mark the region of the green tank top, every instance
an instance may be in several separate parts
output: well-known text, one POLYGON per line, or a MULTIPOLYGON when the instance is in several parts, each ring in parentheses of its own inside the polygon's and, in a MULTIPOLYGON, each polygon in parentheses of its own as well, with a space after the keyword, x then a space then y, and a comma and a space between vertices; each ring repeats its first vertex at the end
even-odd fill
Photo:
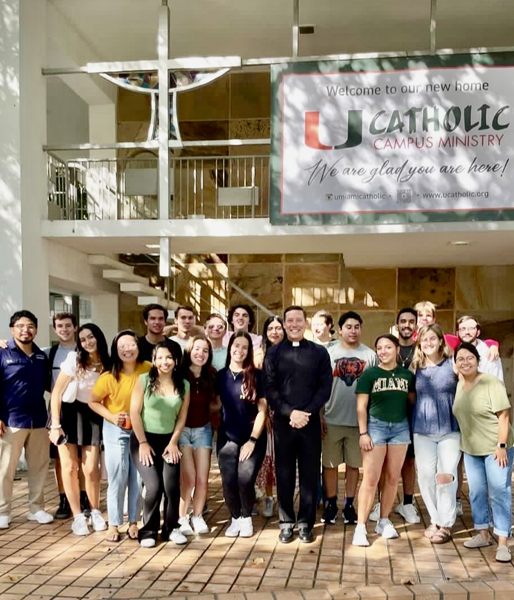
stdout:
MULTIPOLYGON (((149 374, 144 374, 139 377, 143 385, 144 393, 142 416, 143 425, 146 432, 158 434, 169 434, 173 433, 178 415, 182 405, 182 399, 178 394, 170 397, 164 397, 150 390, 149 381, 149 374)), ((189 392, 189 382, 185 381, 185 393, 189 392)))

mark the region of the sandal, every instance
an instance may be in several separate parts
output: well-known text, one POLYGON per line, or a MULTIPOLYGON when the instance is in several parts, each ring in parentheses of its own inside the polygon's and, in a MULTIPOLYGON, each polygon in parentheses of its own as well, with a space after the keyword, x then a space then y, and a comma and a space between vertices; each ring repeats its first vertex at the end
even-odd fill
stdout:
POLYGON ((445 527, 441 527, 430 539, 430 542, 434 544, 443 544, 449 542, 451 539, 451 530, 445 527))
POLYGON ((438 532, 438 526, 434 524, 431 524, 424 532, 424 536, 430 539, 438 532))
POLYGON ((109 526, 105 537, 106 541, 113 542, 119 542, 120 540, 120 534, 117 526, 109 526))
POLYGON ((138 528, 137 523, 130 523, 127 532, 129 538, 134 540, 138 540, 138 528))

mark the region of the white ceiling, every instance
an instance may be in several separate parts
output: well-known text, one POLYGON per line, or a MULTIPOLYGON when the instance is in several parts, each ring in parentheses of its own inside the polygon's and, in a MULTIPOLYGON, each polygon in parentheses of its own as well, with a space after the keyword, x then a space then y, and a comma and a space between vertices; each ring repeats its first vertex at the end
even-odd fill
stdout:
POLYGON ((59 221, 43 222, 43 233, 57 243, 91 254, 107 254, 130 253, 139 254, 158 253, 158 249, 149 249, 146 245, 159 245, 159 235, 171 237, 171 250, 176 253, 205 254, 291 253, 296 254, 319 253, 342 253, 347 267, 400 267, 490 265, 512 265, 514 253, 514 223, 493 223, 453 225, 441 223, 437 227, 412 228, 407 233, 400 227, 382 227, 345 233, 344 227, 273 227, 264 219, 246 220, 242 219, 229 221, 173 221, 168 225, 150 221, 123 221, 124 227, 114 235, 114 222, 88 221, 75 223, 59 221), (451 246, 452 241, 469 241, 468 246, 451 246))
MULTIPOLYGON (((293 0, 174 0, 169 2, 171 15, 171 56, 236 55, 249 58, 291 55, 291 32, 293 16, 293 0)), ((312 55, 388 51, 428 50, 429 46, 430 0, 322 0, 300 0, 300 23, 316 25, 315 35, 300 37, 300 55, 312 55)), ((47 0, 92 49, 90 60, 131 60, 156 58, 156 37, 160 0, 47 0)), ((514 3, 510 0, 437 0, 437 48, 497 47, 514 45, 514 3)))

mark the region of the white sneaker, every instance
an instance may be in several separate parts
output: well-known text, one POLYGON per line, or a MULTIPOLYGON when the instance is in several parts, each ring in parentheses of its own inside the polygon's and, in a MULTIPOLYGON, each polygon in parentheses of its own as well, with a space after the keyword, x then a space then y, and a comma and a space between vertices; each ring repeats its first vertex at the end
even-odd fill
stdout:
POLYGON ((366 524, 358 524, 355 528, 352 543, 352 545, 359 546, 369 546, 369 543, 367 535, 366 524))
POLYGON ((11 521, 11 516, 9 515, 0 515, 0 529, 6 529, 8 528, 11 521))
POLYGON ((46 524, 51 523, 54 519, 54 517, 50 514, 42 510, 40 510, 35 513, 29 513, 27 518, 31 521, 36 521, 40 524, 46 524))
POLYGON ((87 524, 87 520, 84 514, 80 513, 79 515, 75 516, 72 522, 71 529, 73 533, 78 536, 85 536, 90 534, 90 532, 87 524))
POLYGON ((380 502, 377 502, 373 507, 371 512, 369 516, 369 520, 377 522, 380 518, 380 502))
POLYGON ((274 513, 274 500, 272 496, 269 496, 265 498, 265 505, 262 514, 263 517, 268 518, 272 517, 274 513))
POLYGON ((194 531, 196 534, 200 534, 209 533, 209 528, 204 519, 202 515, 198 515, 200 516, 193 516, 191 519, 192 526, 194 531))
POLYGON ((181 533, 186 536, 191 536, 194 534, 193 529, 192 530, 190 523, 188 515, 181 517, 178 519, 179 527, 181 533))
POLYGON ((177 545, 181 545, 186 544, 188 540, 187 539, 183 533, 181 532, 180 528, 175 528, 177 529, 173 529, 168 539, 177 545))
POLYGON ((239 520, 239 537, 252 537, 254 532, 253 527, 252 516, 244 518, 242 516, 239 520))
POLYGON ((143 538, 140 542, 140 546, 144 548, 150 548, 155 547, 156 544, 156 540, 153 538, 143 538))
POLYGON ((387 517, 379 520, 375 528, 375 532, 380 535, 385 539, 391 539, 398 538, 399 535, 391 521, 387 517))
POLYGON ((91 512, 90 523, 92 527, 95 532, 107 530, 107 526, 106 522, 103 517, 100 510, 96 509, 92 509, 91 512))
POLYGON ((459 499, 457 499, 456 502, 456 517, 459 517, 463 516, 463 510, 462 501, 459 499))
POLYGON ((241 525, 240 521, 242 520, 239 517, 238 519, 232 518, 232 521, 228 528, 226 529, 225 534, 226 537, 238 537, 240 532, 241 525))
POLYGON ((402 502, 396 506, 395 512, 401 515, 407 523, 415 524, 420 523, 420 518, 416 508, 413 504, 408 504, 406 505, 402 502))

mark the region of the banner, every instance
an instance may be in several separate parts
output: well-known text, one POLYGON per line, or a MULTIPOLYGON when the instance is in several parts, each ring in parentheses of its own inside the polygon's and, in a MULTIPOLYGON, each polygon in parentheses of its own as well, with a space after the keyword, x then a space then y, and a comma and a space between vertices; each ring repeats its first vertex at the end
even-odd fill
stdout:
POLYGON ((490 219, 514 219, 514 184, 514 69, 511 58, 503 54, 500 61, 486 55, 451 57, 419 57, 415 59, 381 59, 340 63, 310 63, 273 66, 272 157, 272 223, 390 223, 490 219))

